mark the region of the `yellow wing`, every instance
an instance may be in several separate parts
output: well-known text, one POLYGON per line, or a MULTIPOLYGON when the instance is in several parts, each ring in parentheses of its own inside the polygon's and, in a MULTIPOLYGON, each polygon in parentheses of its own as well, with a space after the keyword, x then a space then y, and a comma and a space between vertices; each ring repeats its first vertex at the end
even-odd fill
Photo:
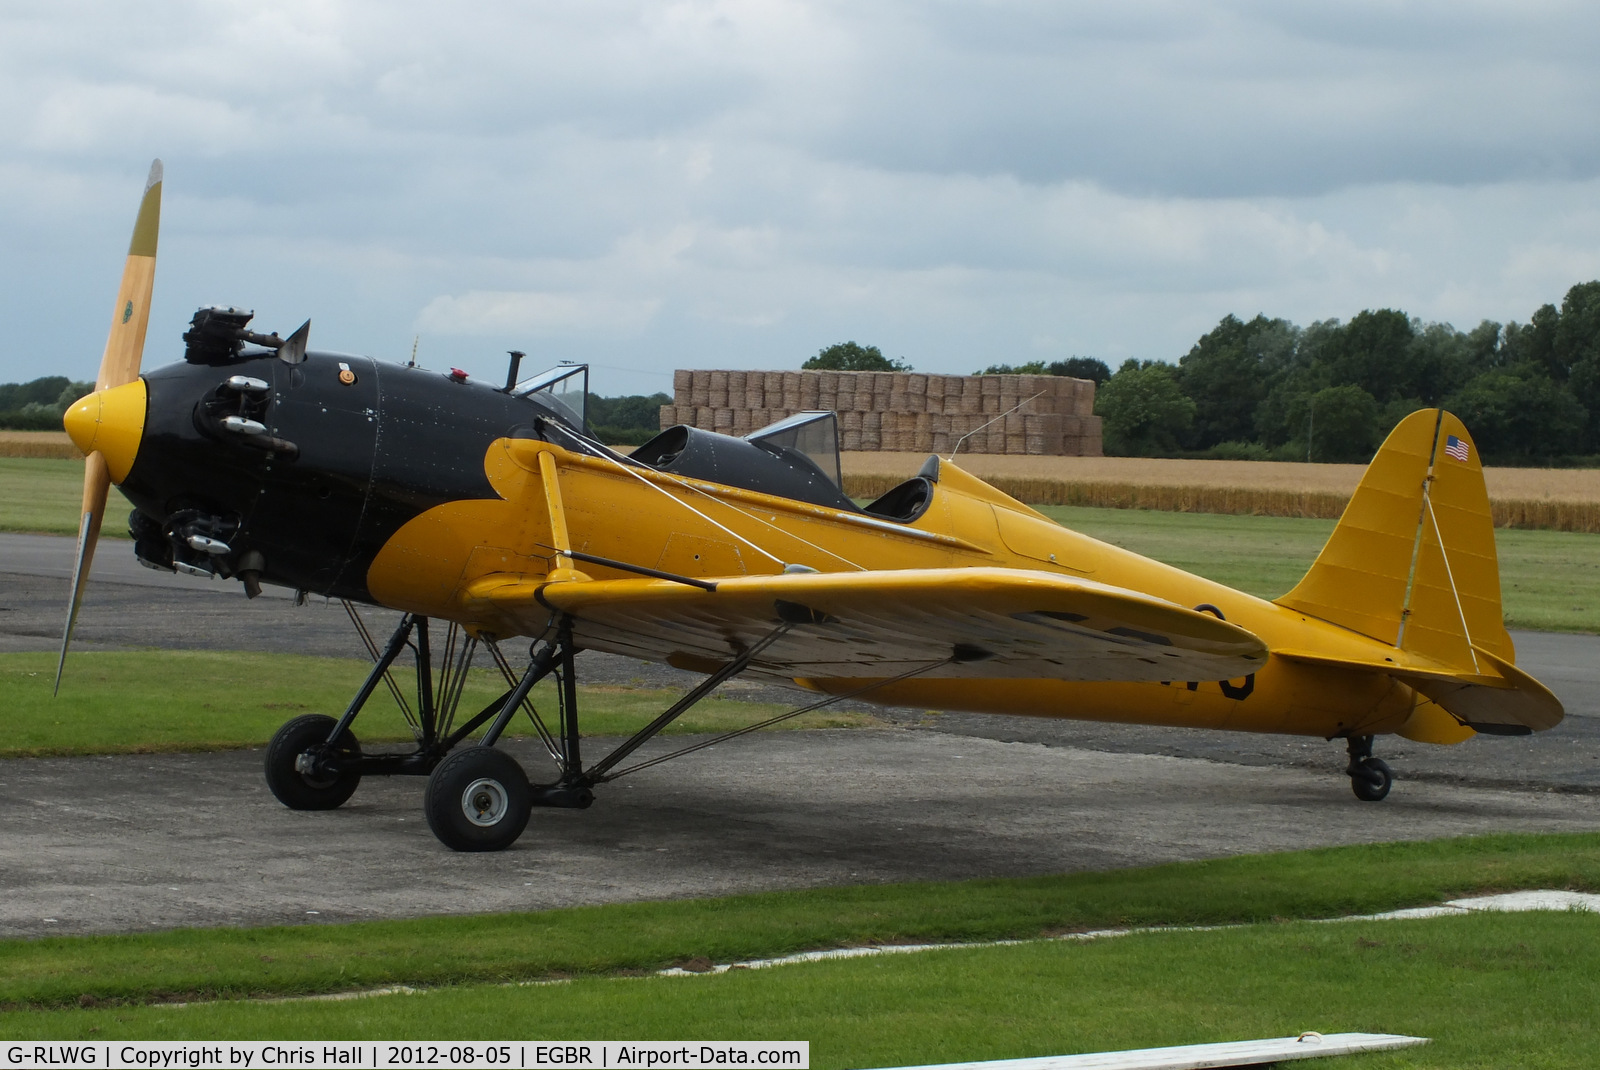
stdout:
POLYGON ((970 568, 791 574, 723 579, 708 591, 670 581, 649 579, 533 583, 509 577, 486 577, 471 592, 537 636, 557 612, 570 614, 579 645, 708 672, 787 625, 787 630, 752 663, 751 672, 790 679, 884 678, 928 665, 930 677, 1045 678, 1075 681, 1146 681, 1235 679, 1255 672, 1266 661, 1267 647, 1252 633, 1216 618, 1142 593, 1056 574, 1000 568, 970 568))

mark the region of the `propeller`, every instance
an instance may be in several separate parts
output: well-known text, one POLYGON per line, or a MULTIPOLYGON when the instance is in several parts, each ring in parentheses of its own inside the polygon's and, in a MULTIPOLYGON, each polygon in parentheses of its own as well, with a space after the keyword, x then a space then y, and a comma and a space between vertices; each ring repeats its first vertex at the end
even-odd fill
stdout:
MULTIPOLYGON (((138 380, 152 297, 158 237, 163 166, 159 158, 152 163, 136 219, 104 354, 97 377, 95 393, 73 405, 66 419, 68 431, 87 456, 70 606, 64 631, 54 690, 58 693, 67 654, 104 517, 109 489, 113 475, 119 480, 127 475, 126 469, 113 473, 107 454, 96 447, 101 410, 110 402, 121 408, 107 392, 138 380)), ((131 451, 113 450, 114 458, 131 457, 131 451)))

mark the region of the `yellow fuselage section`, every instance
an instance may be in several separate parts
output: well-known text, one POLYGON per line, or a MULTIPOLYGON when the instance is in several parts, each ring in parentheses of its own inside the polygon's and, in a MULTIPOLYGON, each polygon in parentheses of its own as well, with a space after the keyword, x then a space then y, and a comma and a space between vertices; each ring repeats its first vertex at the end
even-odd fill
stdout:
MULTIPOLYGON (((368 588, 386 606, 452 620, 496 636, 539 634, 547 622, 516 619, 468 594, 473 584, 493 575, 531 584, 575 576, 574 563, 556 553, 563 548, 698 579, 782 572, 786 564, 831 571, 998 566, 1065 574, 1154 595, 1187 607, 1208 605, 1261 638, 1271 650, 1311 652, 1330 659, 1382 664, 1393 650, 1380 642, 1066 529, 946 462, 927 510, 908 525, 620 464, 609 458, 578 455, 541 441, 501 439, 486 456, 486 473, 502 500, 463 500, 433 508, 409 522, 387 542, 368 573, 368 588)), ((1045 679, 936 679, 904 681, 875 691, 871 700, 888 705, 1331 737, 1402 731, 1415 738, 1448 743, 1471 735, 1404 685, 1381 672, 1272 657, 1252 680, 1090 683, 1045 679)), ((625 573, 583 564, 577 577, 624 578, 625 573)), ((805 681, 822 690, 845 690, 859 681, 805 681)))

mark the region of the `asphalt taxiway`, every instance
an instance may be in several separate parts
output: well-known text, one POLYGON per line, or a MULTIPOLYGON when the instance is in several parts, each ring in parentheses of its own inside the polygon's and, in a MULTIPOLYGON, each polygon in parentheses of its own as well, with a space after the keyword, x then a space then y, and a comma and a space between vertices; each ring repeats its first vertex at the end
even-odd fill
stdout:
MULTIPOLYGON (((125 931, 192 925, 291 923, 520 909, 821 885, 1063 872, 1300 847, 1497 831, 1600 829, 1600 637, 1518 633, 1519 663, 1558 691, 1570 716, 1554 731, 1523 739, 1478 739, 1451 749, 1380 740, 1400 779, 1382 804, 1358 803, 1341 774, 1342 747, 1318 740, 892 710, 883 729, 757 734, 607 785, 590 811, 536 811, 524 838, 502 855, 459 855, 440 847, 422 820, 418 778, 369 779, 345 808, 329 813, 296 813, 278 806, 261 782, 261 752, 0 761, 0 935, 125 931)), ((233 583, 192 580, 140 569, 123 541, 101 545, 74 649, 174 647, 364 656, 341 607, 316 600, 300 606, 276 590, 250 603, 233 583)), ((70 572, 70 539, 0 535, 0 650, 56 650, 70 572)), ((683 679, 673 671, 622 658, 585 654, 582 672, 588 680, 670 687, 683 679)), ((743 685, 752 698, 788 696, 785 690, 743 685)), ((538 760, 526 743, 512 748, 536 773, 538 760)), ((394 617, 374 614, 374 631, 394 617)))

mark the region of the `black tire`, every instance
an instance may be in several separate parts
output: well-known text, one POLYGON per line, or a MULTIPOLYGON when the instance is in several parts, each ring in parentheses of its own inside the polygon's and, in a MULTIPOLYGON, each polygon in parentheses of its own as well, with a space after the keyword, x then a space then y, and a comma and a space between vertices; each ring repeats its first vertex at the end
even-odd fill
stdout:
MULTIPOLYGON (((362 778, 358 769, 348 768, 334 776, 310 778, 296 770, 297 759, 308 750, 325 744, 338 722, 326 715, 314 714, 292 719, 281 727, 268 745, 265 761, 266 781, 274 796, 285 806, 297 810, 331 810, 343 805, 355 792, 362 778)), ((341 757, 360 758, 360 747, 353 733, 347 728, 339 737, 334 748, 341 757)))
POLYGON ((430 828, 443 844, 456 851, 499 851, 511 846, 525 829, 532 808, 532 791, 522 767, 509 754, 491 747, 470 746, 447 756, 430 774, 423 805, 430 828))
POLYGON ((1357 798, 1363 801, 1374 802, 1383 800, 1389 793, 1393 782, 1393 773, 1384 761, 1373 757, 1367 757, 1360 761, 1358 771, 1351 774, 1352 789, 1357 798))

